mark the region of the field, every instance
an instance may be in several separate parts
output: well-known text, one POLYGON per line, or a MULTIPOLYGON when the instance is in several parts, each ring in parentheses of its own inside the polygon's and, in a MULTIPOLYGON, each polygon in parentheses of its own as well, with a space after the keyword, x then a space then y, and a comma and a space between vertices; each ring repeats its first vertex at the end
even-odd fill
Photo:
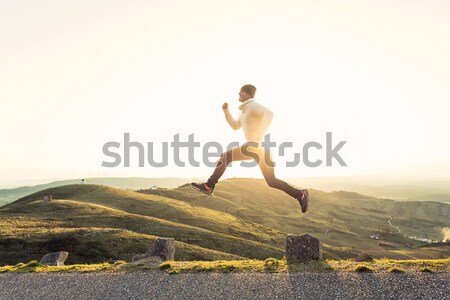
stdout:
POLYGON ((263 180, 239 178, 222 181, 217 186, 214 198, 195 192, 188 184, 172 189, 161 188, 136 191, 121 189, 103 185, 79 184, 54 187, 31 194, 0 208, 0 265, 13 264, 40 259, 46 253, 56 251, 69 251, 68 264, 101 263, 120 260, 130 261, 133 255, 145 253, 157 237, 173 237, 176 241, 175 259, 179 261, 210 260, 281 259, 285 252, 285 235, 308 233, 321 239, 324 259, 345 259, 354 257, 363 251, 377 258, 406 259, 435 259, 450 257, 450 247, 446 244, 436 247, 423 247, 426 243, 406 237, 410 235, 437 240, 442 240, 442 228, 449 227, 450 205, 436 202, 398 201, 377 198, 345 191, 329 192, 310 189, 311 205, 306 215, 301 213, 298 203, 280 191, 267 187, 263 180), (44 201, 44 195, 52 194, 53 201, 44 201), (370 237, 377 234, 378 239, 370 237))

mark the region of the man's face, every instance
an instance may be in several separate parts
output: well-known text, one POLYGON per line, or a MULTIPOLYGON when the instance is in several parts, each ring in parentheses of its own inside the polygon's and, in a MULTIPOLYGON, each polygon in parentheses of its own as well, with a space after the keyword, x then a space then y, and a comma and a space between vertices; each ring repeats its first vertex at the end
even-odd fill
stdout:
POLYGON ((242 102, 246 100, 251 98, 251 96, 241 89, 239 93, 239 101, 242 102))

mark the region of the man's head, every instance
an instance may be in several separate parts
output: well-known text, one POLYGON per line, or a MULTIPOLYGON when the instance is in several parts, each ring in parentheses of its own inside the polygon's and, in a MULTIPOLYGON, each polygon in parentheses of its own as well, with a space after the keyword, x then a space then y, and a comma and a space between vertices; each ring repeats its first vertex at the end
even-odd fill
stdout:
POLYGON ((239 93, 239 101, 242 102, 249 99, 255 97, 256 87, 250 84, 245 84, 247 85, 242 86, 239 93))

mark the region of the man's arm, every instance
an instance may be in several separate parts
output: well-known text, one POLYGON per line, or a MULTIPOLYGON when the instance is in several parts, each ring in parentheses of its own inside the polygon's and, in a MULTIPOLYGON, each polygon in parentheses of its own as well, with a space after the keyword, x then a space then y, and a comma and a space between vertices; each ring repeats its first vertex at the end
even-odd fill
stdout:
POLYGON ((230 126, 235 130, 237 130, 241 128, 241 124, 239 119, 236 120, 234 119, 229 111, 228 107, 228 103, 224 103, 222 107, 226 119, 230 126))
POLYGON ((259 104, 257 112, 261 117, 261 129, 265 132, 267 131, 272 121, 273 117, 273 112, 264 106, 259 104))

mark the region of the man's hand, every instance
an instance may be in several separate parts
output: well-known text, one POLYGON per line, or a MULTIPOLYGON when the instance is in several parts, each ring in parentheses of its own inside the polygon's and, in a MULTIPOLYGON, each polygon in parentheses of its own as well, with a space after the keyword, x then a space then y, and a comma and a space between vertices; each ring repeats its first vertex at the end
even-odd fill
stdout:
POLYGON ((222 105, 222 109, 224 110, 228 109, 228 103, 226 102, 222 105))

